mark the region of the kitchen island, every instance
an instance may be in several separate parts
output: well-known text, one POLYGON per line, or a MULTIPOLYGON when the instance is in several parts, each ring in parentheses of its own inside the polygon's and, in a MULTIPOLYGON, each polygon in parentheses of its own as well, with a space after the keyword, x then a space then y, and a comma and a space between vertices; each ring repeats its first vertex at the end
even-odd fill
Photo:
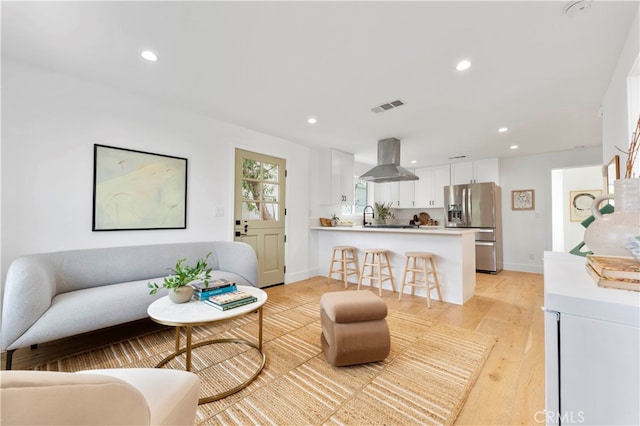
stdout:
MULTIPOLYGON (((475 289, 475 230, 442 228, 381 228, 357 226, 349 227, 337 227, 311 227, 311 242, 317 246, 318 267, 321 275, 327 275, 334 245, 350 245, 358 248, 360 268, 362 267, 363 249, 382 248, 390 250, 390 258, 396 290, 400 289, 405 260, 405 251, 427 251, 435 254, 443 301, 462 305, 473 296, 475 289)), ((426 297, 425 289, 417 288, 415 295, 426 297)), ((384 289, 392 290, 389 280, 383 283, 384 289)), ((364 280, 362 285, 369 285, 369 280, 364 280)), ((410 287, 405 287, 405 293, 410 293, 410 287)))

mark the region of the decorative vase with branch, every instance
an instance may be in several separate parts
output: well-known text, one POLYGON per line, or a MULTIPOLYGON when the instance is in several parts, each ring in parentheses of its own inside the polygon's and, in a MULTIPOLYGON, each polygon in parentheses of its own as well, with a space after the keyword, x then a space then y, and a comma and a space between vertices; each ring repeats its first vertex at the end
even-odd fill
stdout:
POLYGON ((640 227, 640 177, 633 176, 633 170, 639 147, 638 143, 640 134, 640 116, 627 151, 616 148, 627 155, 626 165, 624 178, 614 180, 614 193, 600 196, 594 200, 591 209, 595 220, 585 231, 584 241, 591 251, 597 255, 616 256, 629 256, 629 242, 637 238, 640 227), (603 215, 599 210, 600 203, 604 200, 614 198, 615 208, 614 213, 603 215))

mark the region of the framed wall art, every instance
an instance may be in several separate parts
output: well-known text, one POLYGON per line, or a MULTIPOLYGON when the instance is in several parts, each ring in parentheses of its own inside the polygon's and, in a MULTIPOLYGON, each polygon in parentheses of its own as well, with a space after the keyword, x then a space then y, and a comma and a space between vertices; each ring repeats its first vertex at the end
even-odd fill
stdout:
POLYGON ((92 231, 172 229, 186 229, 187 165, 187 159, 178 157, 95 144, 94 149, 93 216, 92 231))
POLYGON ((615 155, 610 162, 606 164, 603 168, 603 173, 605 181, 604 184, 605 191, 610 194, 614 192, 614 181, 620 178, 620 159, 619 155, 615 155))
POLYGON ((602 190, 588 190, 570 191, 569 198, 570 221, 575 222, 581 222, 585 219, 591 216, 591 206, 596 197, 602 195, 602 190))
POLYGON ((512 205, 512 210, 534 210, 535 206, 535 190, 531 189, 527 189, 525 190, 515 190, 511 191, 512 205))

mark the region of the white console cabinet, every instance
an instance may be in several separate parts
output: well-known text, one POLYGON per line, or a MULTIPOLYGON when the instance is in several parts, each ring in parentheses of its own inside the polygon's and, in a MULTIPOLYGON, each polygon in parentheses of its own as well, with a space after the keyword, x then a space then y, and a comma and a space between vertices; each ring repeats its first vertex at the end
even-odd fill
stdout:
POLYGON ((545 420, 548 425, 569 424, 594 425, 639 425, 640 420, 640 293, 631 291, 598 287, 587 273, 585 267, 585 258, 565 253, 545 252, 544 259, 545 360, 545 420))

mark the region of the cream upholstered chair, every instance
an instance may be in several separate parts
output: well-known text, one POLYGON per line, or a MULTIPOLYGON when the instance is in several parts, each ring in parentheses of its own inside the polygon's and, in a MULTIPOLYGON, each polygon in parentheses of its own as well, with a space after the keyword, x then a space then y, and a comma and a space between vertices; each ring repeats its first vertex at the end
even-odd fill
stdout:
POLYGON ((0 372, 0 401, 1 405, 0 424, 7 425, 152 425, 194 425, 197 408, 200 382, 198 376, 187 371, 147 368, 90 370, 74 373, 14 370, 0 372))

